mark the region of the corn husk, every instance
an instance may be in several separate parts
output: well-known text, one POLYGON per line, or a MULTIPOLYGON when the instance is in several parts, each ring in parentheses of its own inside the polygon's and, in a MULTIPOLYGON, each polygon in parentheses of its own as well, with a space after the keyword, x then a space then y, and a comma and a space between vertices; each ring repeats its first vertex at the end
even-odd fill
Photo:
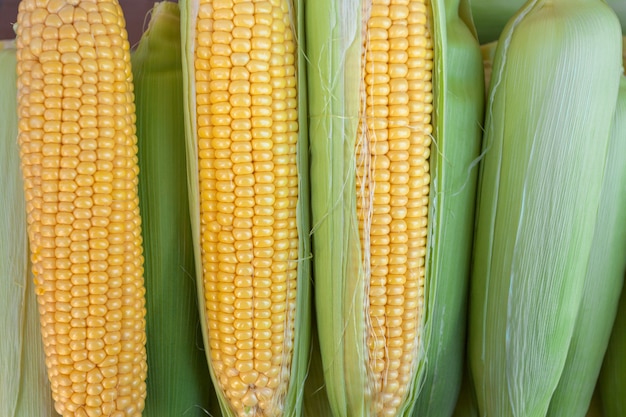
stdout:
MULTIPOLYGON (((355 194, 355 150, 360 102, 359 94, 362 35, 361 12, 366 1, 307 1, 307 46, 309 85, 313 229, 317 323, 328 398, 334 416, 371 416, 374 401, 367 375, 367 359, 365 306, 367 285, 362 268, 355 194)), ((424 342, 416 353, 418 359, 410 390, 397 415, 409 416, 415 406, 418 413, 441 416, 451 415, 462 375, 466 283, 473 221, 474 175, 472 163, 478 155, 482 115, 483 79, 479 47, 472 34, 471 19, 466 1, 432 1, 435 65, 434 75, 435 111, 434 143, 431 155, 431 205, 426 277, 426 314, 421 337, 424 342)))
POLYGON ((565 367, 558 385, 553 395, 547 416, 561 416, 566 417, 583 416, 589 406, 607 347, 615 318, 626 266, 626 164, 622 156, 626 153, 626 78, 622 77, 615 116, 611 133, 596 225, 581 304, 565 367))
MULTIPOLYGON (((298 187, 297 222, 299 239, 298 250, 297 305, 295 315, 295 331, 290 373, 289 384, 285 398, 281 399, 285 417, 299 416, 302 411, 304 383, 309 365, 311 324, 310 323, 310 265, 311 251, 309 237, 310 232, 308 158, 306 74, 304 50, 300 47, 304 44, 304 17, 303 0, 290 0, 289 9, 293 17, 294 32, 298 47, 296 69, 297 73, 298 109, 299 132, 297 149, 298 187)), ((219 388, 219 384, 211 364, 211 349, 208 342, 208 334, 202 273, 200 235, 200 206, 198 164, 198 141, 196 128, 194 66, 193 55, 195 44, 195 25, 197 20, 198 0, 180 2, 183 52, 183 78, 185 98, 184 104, 188 168, 188 180, 190 199, 190 207, 196 264, 195 270, 202 328, 205 352, 221 411, 224 417, 234 417, 235 413, 229 405, 225 395, 219 388)))
POLYGON ((314 314, 312 318, 311 349, 311 354, 308 372, 305 383, 303 403, 303 416, 307 417, 332 416, 332 412, 328 398, 324 379, 323 366, 321 358, 321 354, 317 332, 317 325, 314 314))
POLYGON ((0 218, 0 232, 4 238, 0 240, 0 325, 3 330, 0 340, 0 415, 10 417, 56 417, 46 370, 35 292, 29 258, 26 227, 26 211, 17 140, 17 119, 16 54, 12 41, 1 42, 6 48, 0 48, 0 114, 4 115, 0 127, 0 193, 3 203, 0 218))
POLYGON ((564 369, 580 311, 599 206, 611 125, 621 72, 621 37, 619 23, 613 12, 600 0, 556 0, 549 2, 535 0, 528 2, 509 23, 498 42, 489 97, 479 193, 470 315, 469 358, 481 416, 545 416, 564 369))
POLYGON ((468 282, 474 222, 474 206, 477 176, 477 161, 482 137, 483 105, 483 67, 468 2, 464 0, 453 0, 437 3, 433 10, 438 19, 433 27, 441 33, 441 45, 435 48, 436 59, 435 78, 434 150, 431 154, 431 168, 432 172, 429 244, 426 274, 426 299, 428 304, 424 326, 425 340, 424 379, 420 386, 412 417, 435 415, 443 417, 451 415, 461 386, 465 353, 467 301, 468 282))
POLYGON ((210 407, 209 394, 212 388, 202 346, 199 317, 193 276, 194 258, 186 183, 182 71, 179 10, 176 3, 162 2, 156 4, 152 10, 149 25, 132 56, 137 120, 138 152, 140 171, 139 186, 140 208, 142 217, 145 264, 147 353, 148 363, 147 395, 144 416, 205 416, 210 407))

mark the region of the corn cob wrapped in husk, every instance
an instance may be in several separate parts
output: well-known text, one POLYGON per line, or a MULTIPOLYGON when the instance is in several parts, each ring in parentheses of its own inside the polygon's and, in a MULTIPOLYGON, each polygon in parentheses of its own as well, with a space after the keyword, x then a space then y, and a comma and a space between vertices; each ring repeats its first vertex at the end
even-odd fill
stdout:
POLYGON ((312 201, 316 311, 322 362, 330 405, 334 416, 410 416, 414 408, 417 414, 444 416, 452 414, 462 375, 465 302, 473 220, 475 173, 473 164, 478 155, 482 117, 483 83, 482 63, 466 1, 384 2, 368 1, 318 1, 306 3, 311 154, 312 201))
POLYGON ((547 416, 583 416, 590 404, 608 344, 616 314, 626 266, 626 164, 623 157, 626 153, 626 78, 622 76, 616 111, 611 132, 596 224, 581 302, 564 369, 551 401, 547 416))
POLYGON ((209 396, 212 388, 202 345, 194 273, 194 255, 188 204, 183 99, 180 22, 178 4, 170 2, 159 2, 151 11, 150 22, 131 58, 134 79, 140 171, 139 192, 145 252, 146 317, 148 366, 147 397, 143 416, 205 416, 210 405, 209 396))
MULTIPOLYGON (((595 0, 534 0, 528 2, 510 21, 499 40, 491 77, 479 192, 470 311, 469 358, 480 414, 491 416, 546 416, 556 389, 565 389, 569 378, 584 378, 587 385, 594 382, 593 371, 568 377, 571 356, 585 351, 585 345, 578 344, 578 335, 611 321, 611 309, 599 313, 593 323, 581 325, 586 319, 576 319, 586 309, 583 294, 588 288, 587 280, 614 279, 611 272, 593 272, 594 257, 611 255, 592 252, 594 236, 603 206, 601 191, 605 175, 607 153, 621 70, 621 38, 618 18, 604 2, 595 0)), ((589 398, 586 404, 572 412, 585 414, 589 398)), ((614 205, 618 197, 609 194, 607 201, 614 205)), ((601 342, 585 340, 601 349, 601 342)))
POLYGON ((308 371, 310 332, 308 158, 304 56, 301 47, 304 43, 302 2, 289 0, 253 1, 190 1, 181 2, 183 37, 183 63, 191 220, 196 258, 196 269, 201 320, 207 359, 223 416, 299 416, 301 411, 305 375, 308 371))
POLYGON ((17 127, 16 54, 13 41, 2 41, 0 49, 0 113, 2 117, 0 124, 0 194, 2 198, 2 208, 0 218, 0 232, 4 237, 0 242, 0 318, 3 331, 0 340, 0 415, 10 417, 56 417, 45 366, 38 311, 28 251, 23 184, 19 164, 19 148, 17 142, 17 127))

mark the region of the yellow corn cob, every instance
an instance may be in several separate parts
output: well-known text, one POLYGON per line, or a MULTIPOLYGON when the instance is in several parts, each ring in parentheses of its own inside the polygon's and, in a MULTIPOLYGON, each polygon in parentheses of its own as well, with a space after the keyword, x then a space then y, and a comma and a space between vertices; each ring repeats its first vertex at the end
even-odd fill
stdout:
POLYGON ((19 140, 28 214, 28 232, 40 312, 46 362, 57 411, 65 416, 139 416, 143 408, 146 389, 145 320, 141 230, 137 193, 137 168, 134 103, 129 48, 122 12, 117 0, 25 0, 20 3, 17 23, 19 140))
POLYGON ((466 14, 466 1, 378 0, 351 1, 321 0, 307 3, 307 44, 312 166, 312 211, 314 222, 316 309, 322 361, 330 406, 335 416, 409 416, 415 407, 419 415, 450 416, 460 384, 462 356, 460 343, 464 338, 463 315, 470 242, 475 174, 471 168, 477 155, 483 90, 479 51, 466 14), (437 152, 431 152, 432 137, 437 142, 437 152))
POLYGON ((366 24, 367 34, 364 39, 363 57, 365 74, 362 86, 363 108, 356 146, 356 206, 365 275, 369 280, 367 304, 369 374, 373 384, 376 415, 394 416, 407 393, 417 361, 415 350, 420 340, 418 329, 422 319, 428 207, 430 137, 431 133, 433 52, 431 38, 426 26, 427 8, 424 1, 395 1, 373 0, 366 24))
POLYGON ((299 119, 293 9, 289 0, 254 1, 204 0, 183 3, 183 27, 187 28, 187 49, 186 64, 190 95, 187 100, 190 129, 190 167, 192 211, 198 210, 194 232, 201 246, 202 267, 201 302, 208 332, 206 339, 207 355, 224 414, 250 416, 296 415, 294 392, 302 389, 302 376, 296 376, 303 353, 299 346, 308 339, 308 324, 302 320, 308 313, 298 313, 297 309, 307 308, 299 300, 306 292, 301 283, 305 271, 302 262, 304 232, 299 227, 297 208, 300 203, 298 164, 299 119), (302 329, 296 330, 295 321, 301 322, 302 329), (304 332, 305 338, 298 337, 297 331, 304 332))

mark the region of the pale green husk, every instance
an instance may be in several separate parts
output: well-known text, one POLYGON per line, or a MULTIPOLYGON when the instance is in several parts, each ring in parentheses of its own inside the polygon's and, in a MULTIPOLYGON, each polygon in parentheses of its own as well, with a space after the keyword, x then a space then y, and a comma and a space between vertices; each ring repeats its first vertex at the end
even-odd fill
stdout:
POLYGON ((186 163, 179 9, 176 3, 160 2, 152 9, 150 23, 132 56, 137 122, 140 208, 142 220, 145 264, 147 353, 148 361, 147 396, 143 416, 205 416, 209 406, 209 393, 212 389, 202 343, 194 277, 194 257, 188 201, 186 173, 184 167, 186 163))
MULTIPOLYGON (((284 417, 301 416, 304 384, 309 365, 311 324, 310 323, 311 308, 310 301, 310 266, 311 250, 309 238, 310 233, 308 155, 306 73, 304 50, 304 17, 303 0, 291 0, 290 7, 293 16, 294 32, 298 48, 297 55, 297 68, 299 131, 297 150, 297 164, 299 176, 297 219, 299 242, 298 250, 299 256, 297 286, 297 304, 295 318, 295 333, 289 385, 284 403, 284 417)), ((180 2, 183 58, 183 73, 185 121, 188 167, 188 181, 192 230, 195 253, 197 291, 200 308, 203 338, 210 372, 215 387, 221 411, 224 417, 236 417, 225 396, 221 391, 211 365, 202 274, 200 235, 200 199, 199 192, 197 135, 196 124, 194 67, 195 29, 199 0, 189 0, 180 2)))
POLYGON ((553 394, 563 373, 581 305, 600 201, 611 124, 616 102, 621 70, 621 37, 618 19, 602 0, 532 0, 508 24, 498 43, 490 88, 479 194, 470 308, 469 359, 481 415, 504 417, 542 417, 546 415, 553 394))
POLYGON ((622 77, 615 116, 611 133, 596 225, 580 309, 563 373, 551 401, 547 416, 552 417, 560 416, 565 417, 584 416, 589 406, 607 347, 616 314, 626 266, 626 163, 623 158, 626 153, 626 78, 622 77))
POLYGON ((318 417, 322 416, 331 417, 332 413, 327 395, 320 349, 315 315, 313 314, 311 331, 311 353, 310 362, 304 388, 303 409, 303 417, 318 417))
MULTIPOLYGON (((471 5, 479 37, 481 44, 497 40, 509 19, 523 6, 526 0, 471 0, 471 5)), ((619 17, 622 26, 622 30, 626 31, 626 2, 622 0, 605 0, 612 7, 619 17)))
POLYGON ((2 204, 0 219, 0 233, 4 238, 0 240, 0 326, 3 330, 0 339, 0 415, 10 417, 56 417, 45 365, 36 298, 29 259, 26 226, 26 212, 17 138, 17 97, 16 52, 10 41, 0 43, 4 45, 0 50, 0 114, 2 118, 0 125, 0 193, 2 204))
MULTIPOLYGON (((359 91, 362 36, 361 11, 364 4, 357 0, 318 0, 306 2, 310 125, 313 229, 315 283, 317 322, 328 398, 334 415, 344 417, 371 416, 374 400, 367 374, 366 322, 365 311, 367 285, 362 271, 355 189, 355 151, 360 101, 359 91)), ((460 385, 464 352, 466 292, 472 234, 475 181, 474 163, 479 151, 482 115, 483 85, 482 61, 478 44, 474 37, 469 10, 465 1, 432 1, 432 30, 435 50, 434 93, 434 135, 431 153, 431 205, 426 277, 426 310, 422 333, 423 343, 418 352, 418 362, 410 391, 397 415, 410 416, 414 407, 417 414, 444 416, 452 413, 460 385)))

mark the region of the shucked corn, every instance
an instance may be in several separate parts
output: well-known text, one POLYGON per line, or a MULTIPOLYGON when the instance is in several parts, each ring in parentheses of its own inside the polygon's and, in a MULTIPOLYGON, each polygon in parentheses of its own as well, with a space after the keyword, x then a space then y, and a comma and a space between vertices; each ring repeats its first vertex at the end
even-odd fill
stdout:
POLYGON ((202 264, 199 268, 201 313, 205 317, 207 354, 223 413, 244 416, 273 416, 298 413, 302 377, 300 367, 306 363, 308 330, 297 329, 296 322, 306 327, 307 303, 306 231, 302 214, 301 174, 306 171, 299 157, 299 100, 297 92, 297 52, 294 33, 296 10, 288 0, 256 1, 193 1, 183 3, 187 78, 187 111, 192 221, 202 264))
POLYGON ((28 215, 28 232, 40 312, 46 362, 56 408, 62 415, 140 415, 144 405, 146 369, 142 241, 137 192, 137 168, 134 103, 129 47, 121 9, 116 0, 81 1, 25 0, 20 3, 17 25, 19 139, 28 215))

